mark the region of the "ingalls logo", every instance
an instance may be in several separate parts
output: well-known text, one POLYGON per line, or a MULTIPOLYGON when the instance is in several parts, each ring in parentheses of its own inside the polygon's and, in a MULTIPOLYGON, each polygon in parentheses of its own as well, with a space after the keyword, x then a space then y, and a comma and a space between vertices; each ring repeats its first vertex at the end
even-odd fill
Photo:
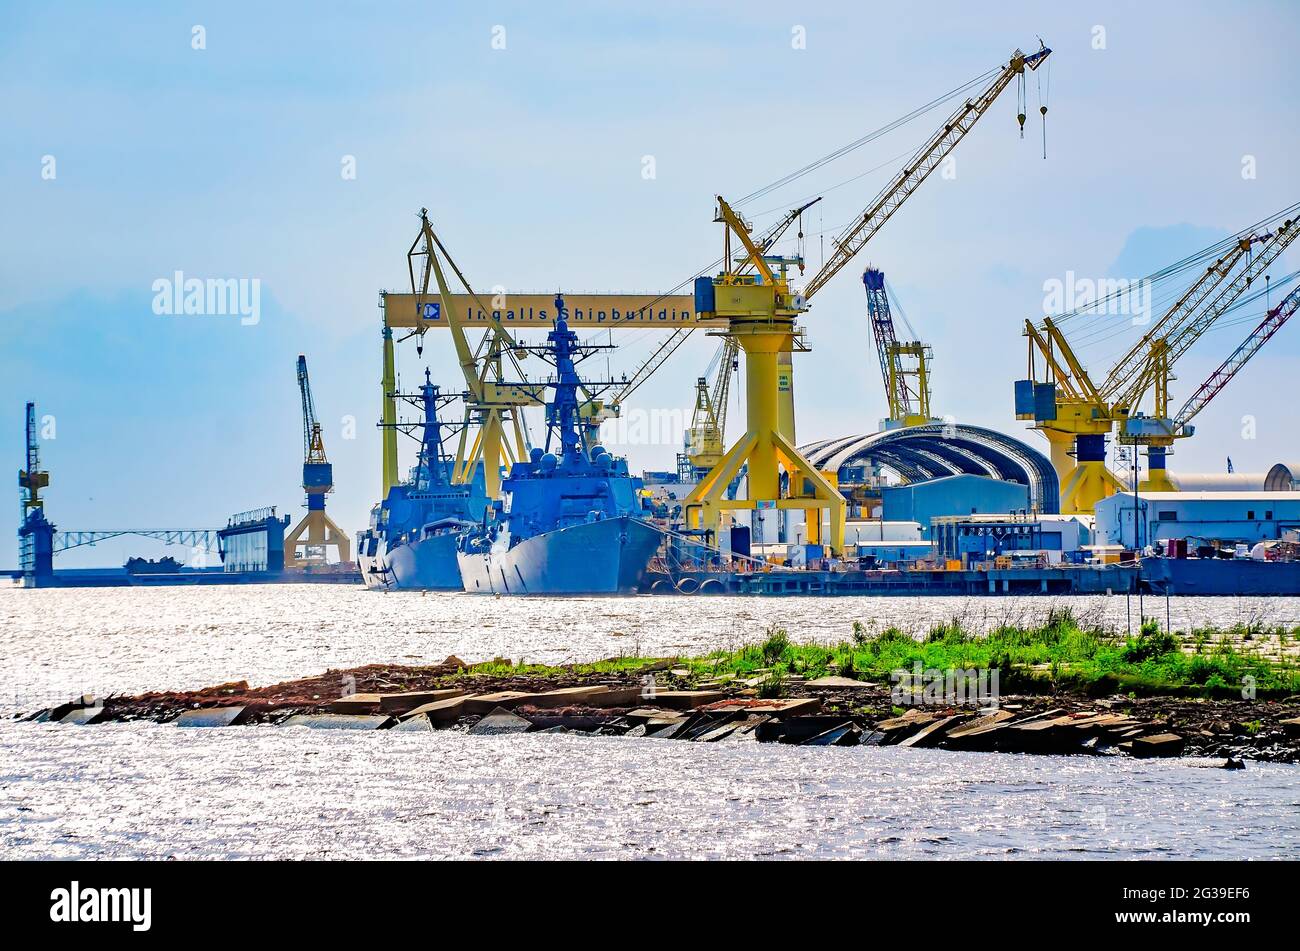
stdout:
POLYGON ((260 278, 186 278, 182 271, 176 271, 172 278, 159 278, 150 285, 155 295, 151 307, 156 315, 239 316, 241 325, 257 325, 260 320, 260 278))
POLYGON ((68 923, 87 922, 130 922, 135 932, 149 931, 151 924, 151 888, 81 888, 76 880, 67 888, 58 888, 51 891, 51 921, 68 923))

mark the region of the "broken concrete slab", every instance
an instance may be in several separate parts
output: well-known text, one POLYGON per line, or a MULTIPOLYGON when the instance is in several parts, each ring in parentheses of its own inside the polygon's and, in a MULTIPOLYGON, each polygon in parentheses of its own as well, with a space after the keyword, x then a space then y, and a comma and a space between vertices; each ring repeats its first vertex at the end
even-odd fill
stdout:
POLYGON ((606 687, 600 692, 593 695, 585 700, 586 705, 600 707, 624 707, 640 703, 643 699, 642 695, 644 688, 640 686, 630 687, 606 687))
POLYGON ((847 721, 843 715, 822 715, 790 718, 773 717, 755 728, 756 738, 761 742, 770 742, 774 741, 790 744, 797 744, 841 725, 847 721))
POLYGON ((386 729, 395 722, 393 718, 385 715, 364 715, 330 714, 299 714, 289 717, 281 725, 287 727, 304 727, 316 729, 357 730, 371 730, 386 729))
POLYGON ((962 719, 958 714, 939 719, 925 726, 920 730, 904 739, 898 745, 902 747, 924 747, 936 745, 943 736, 945 729, 962 719))
POLYGON ((926 726, 940 719, 940 714, 924 712, 914 707, 909 709, 903 715, 878 722, 873 731, 882 733, 886 736, 885 744, 896 744, 926 726))
POLYGON ((466 704, 468 700, 474 698, 463 696, 455 696, 429 702, 421 705, 403 714, 403 718, 423 716, 436 724, 447 723, 457 719, 466 712, 466 704))
POLYGON ((700 722, 698 717, 682 717, 673 719, 661 720, 651 720, 646 723, 647 737, 659 739, 679 739, 700 722))
POLYGON ((545 712, 534 714, 530 712, 527 718, 534 726, 534 732, 550 729, 554 727, 562 727, 571 732, 588 733, 593 732, 609 724, 611 720, 610 715, 588 715, 573 713, 561 713, 549 714, 545 712))
POLYGON ((778 717, 796 717, 812 715, 822 711, 822 701, 818 698, 801 698, 758 700, 738 698, 724 700, 708 704, 706 708, 708 712, 741 712, 753 715, 764 715, 778 717))
POLYGON ((769 722, 771 718, 765 715, 754 715, 733 722, 734 730, 726 736, 722 738, 721 742, 731 742, 747 741, 752 742, 757 740, 757 729, 765 723, 769 722))
POLYGON ((379 712, 400 716, 426 704, 466 695, 466 690, 458 688, 448 688, 383 694, 379 694, 379 712))
POLYGON ((839 676, 826 676, 805 682, 806 687, 818 689, 841 689, 848 690, 875 689, 880 684, 839 676))
POLYGON ((562 688, 533 694, 529 696, 519 704, 537 708, 548 708, 578 705, 587 705, 591 699, 607 692, 607 688, 602 685, 562 688))
POLYGON ((642 698, 646 703, 676 710, 692 710, 725 699, 725 694, 721 691, 690 690, 672 691, 656 690, 651 694, 642 698))
POLYGON ((493 693, 468 697, 464 701, 464 712, 471 715, 486 714, 490 713, 499 707, 509 709, 527 702, 534 694, 522 691, 501 691, 493 693))
POLYGON ((819 746, 843 746, 858 745, 862 733, 855 724, 850 721, 802 741, 800 745, 819 746))
POLYGON ((432 732, 436 726, 427 715, 420 714, 406 717, 390 728, 393 732, 432 732))
POLYGON ((876 729, 886 733, 911 727, 920 727, 938 719, 938 714, 928 713, 916 707, 911 707, 903 714, 897 717, 889 718, 876 723, 876 729))
POLYGON ((528 720, 513 713, 503 707, 496 707, 481 719, 468 731, 469 735, 506 735, 522 733, 532 729, 533 724, 528 720))
POLYGON ((653 720, 666 721, 684 719, 687 714, 650 707, 639 707, 624 715, 627 720, 635 724, 643 724, 653 720))
POLYGON ((107 718, 107 708, 100 706, 75 707, 68 711, 56 721, 62 724, 79 725, 90 725, 102 722, 107 718))
POLYGON ((251 711, 246 706, 231 706, 227 707, 214 707, 182 712, 173 722, 177 727, 222 727, 240 725, 247 721, 251 711))
POLYGON ((1161 733, 1156 735, 1135 738, 1132 742, 1132 755, 1143 758, 1154 757, 1169 757, 1180 756, 1185 744, 1185 740, 1182 736, 1172 733, 1161 733))
POLYGON ((957 740, 963 737, 984 732, 1006 721, 1014 718, 1014 713, 1000 709, 955 726, 949 729, 946 734, 946 740, 957 740))
POLYGON ((707 731, 692 738, 695 742, 709 743, 721 741, 732 734, 738 727, 737 722, 729 722, 719 725, 712 725, 707 731))
POLYGON ((342 714, 366 714, 379 712, 382 695, 375 693, 356 693, 341 697, 327 704, 325 708, 328 712, 342 714))

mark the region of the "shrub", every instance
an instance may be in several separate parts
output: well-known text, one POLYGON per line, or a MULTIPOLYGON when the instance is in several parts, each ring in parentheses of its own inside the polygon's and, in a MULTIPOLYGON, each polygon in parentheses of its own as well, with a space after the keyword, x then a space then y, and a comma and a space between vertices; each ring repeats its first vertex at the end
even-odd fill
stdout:
POLYGON ((763 661, 768 664, 773 664, 779 661, 790 651, 791 643, 788 634, 784 628, 773 627, 768 629, 766 638, 760 648, 763 661))

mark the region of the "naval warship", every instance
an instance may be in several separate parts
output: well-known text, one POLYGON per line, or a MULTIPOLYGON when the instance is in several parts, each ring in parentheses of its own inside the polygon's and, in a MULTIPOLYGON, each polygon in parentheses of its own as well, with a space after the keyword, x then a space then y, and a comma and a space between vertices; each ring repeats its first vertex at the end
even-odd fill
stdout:
POLYGON ((562 297, 556 296, 556 322, 539 354, 554 363, 553 398, 546 404, 546 447, 533 447, 528 460, 514 463, 502 484, 502 497, 494 502, 480 526, 460 536, 458 558, 464 591, 475 593, 551 595, 564 594, 629 594, 643 587, 648 568, 662 541, 662 532, 650 523, 641 479, 630 475, 626 459, 616 458, 596 444, 580 419, 579 389, 583 387, 574 362, 586 355, 577 344, 577 335, 569 329, 562 297))
POLYGON ((481 471, 469 485, 451 483, 452 461, 443 450, 441 424, 438 415, 439 389, 431 383, 426 369, 426 381, 420 389, 420 404, 423 417, 418 457, 407 481, 392 487, 386 498, 372 509, 369 528, 357 534, 358 563, 366 586, 373 589, 462 590, 462 584, 457 559, 457 534, 478 524, 474 518, 484 511, 487 503, 481 471))

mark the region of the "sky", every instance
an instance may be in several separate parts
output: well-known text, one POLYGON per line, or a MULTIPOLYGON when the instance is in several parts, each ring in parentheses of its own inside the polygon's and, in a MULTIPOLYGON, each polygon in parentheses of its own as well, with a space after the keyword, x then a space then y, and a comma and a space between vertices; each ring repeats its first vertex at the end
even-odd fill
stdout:
MULTIPOLYGON (((63 530, 221 527, 231 514, 269 504, 299 518, 302 435, 294 361, 305 352, 337 486, 328 509, 349 534, 362 527, 379 493, 379 289, 407 290, 406 256, 424 206, 460 267, 479 289, 666 292, 721 253, 712 196, 742 197, 968 82, 1042 37, 1053 50, 1048 67, 1029 77, 1026 135, 1017 134, 1015 89, 1008 90, 955 151, 951 174, 927 181, 856 259, 818 294, 805 320, 812 351, 795 358, 798 440, 874 431, 886 408, 859 275, 868 262, 884 270, 910 323, 934 349, 934 409, 1046 445, 1012 416, 1012 380, 1025 375, 1024 318, 1041 316, 1047 283, 1075 276, 1136 279, 1300 200, 1300 133, 1294 120, 1300 7, 1291 2, 1003 4, 717 3, 40 3, 12 0, 0 6, 0 435, 11 473, 22 465, 24 401, 37 401, 50 517, 63 530), (258 281, 257 317, 156 314, 154 282, 184 276, 258 281), (1047 103, 1045 159, 1039 97, 1047 103)), ((1300 327, 1287 326, 1198 419, 1198 435, 1180 444, 1170 466, 1180 471, 1256 471, 1299 455, 1294 408, 1278 396, 1298 365, 1300 327)), ((741 209, 760 228, 801 198, 826 196, 803 220, 810 276, 833 238, 943 120, 952 103, 741 209)), ((681 420, 718 342, 697 333, 635 396, 629 408, 681 420)), ((1178 365, 1172 396, 1179 403, 1243 336, 1263 303, 1203 339, 1178 365)), ((398 358, 403 381, 461 385, 447 338, 431 338, 421 357, 405 344, 398 358)), ((651 430, 652 441, 620 447, 635 468, 671 468, 681 435, 651 430)), ((159 554, 149 541, 127 541, 61 554, 61 566, 120 564, 127 554, 159 554)), ((607 361, 611 373, 631 372, 663 336, 626 332, 607 361)), ((1136 328, 1084 358, 1102 372, 1136 328)), ((0 536, 15 539, 17 501, 0 509, 0 536)), ((1294 248, 1271 271, 1280 278, 1300 265, 1294 248)), ((0 547, 0 566, 17 564, 14 541, 0 547)), ((734 434, 744 407, 731 403, 734 434)))

